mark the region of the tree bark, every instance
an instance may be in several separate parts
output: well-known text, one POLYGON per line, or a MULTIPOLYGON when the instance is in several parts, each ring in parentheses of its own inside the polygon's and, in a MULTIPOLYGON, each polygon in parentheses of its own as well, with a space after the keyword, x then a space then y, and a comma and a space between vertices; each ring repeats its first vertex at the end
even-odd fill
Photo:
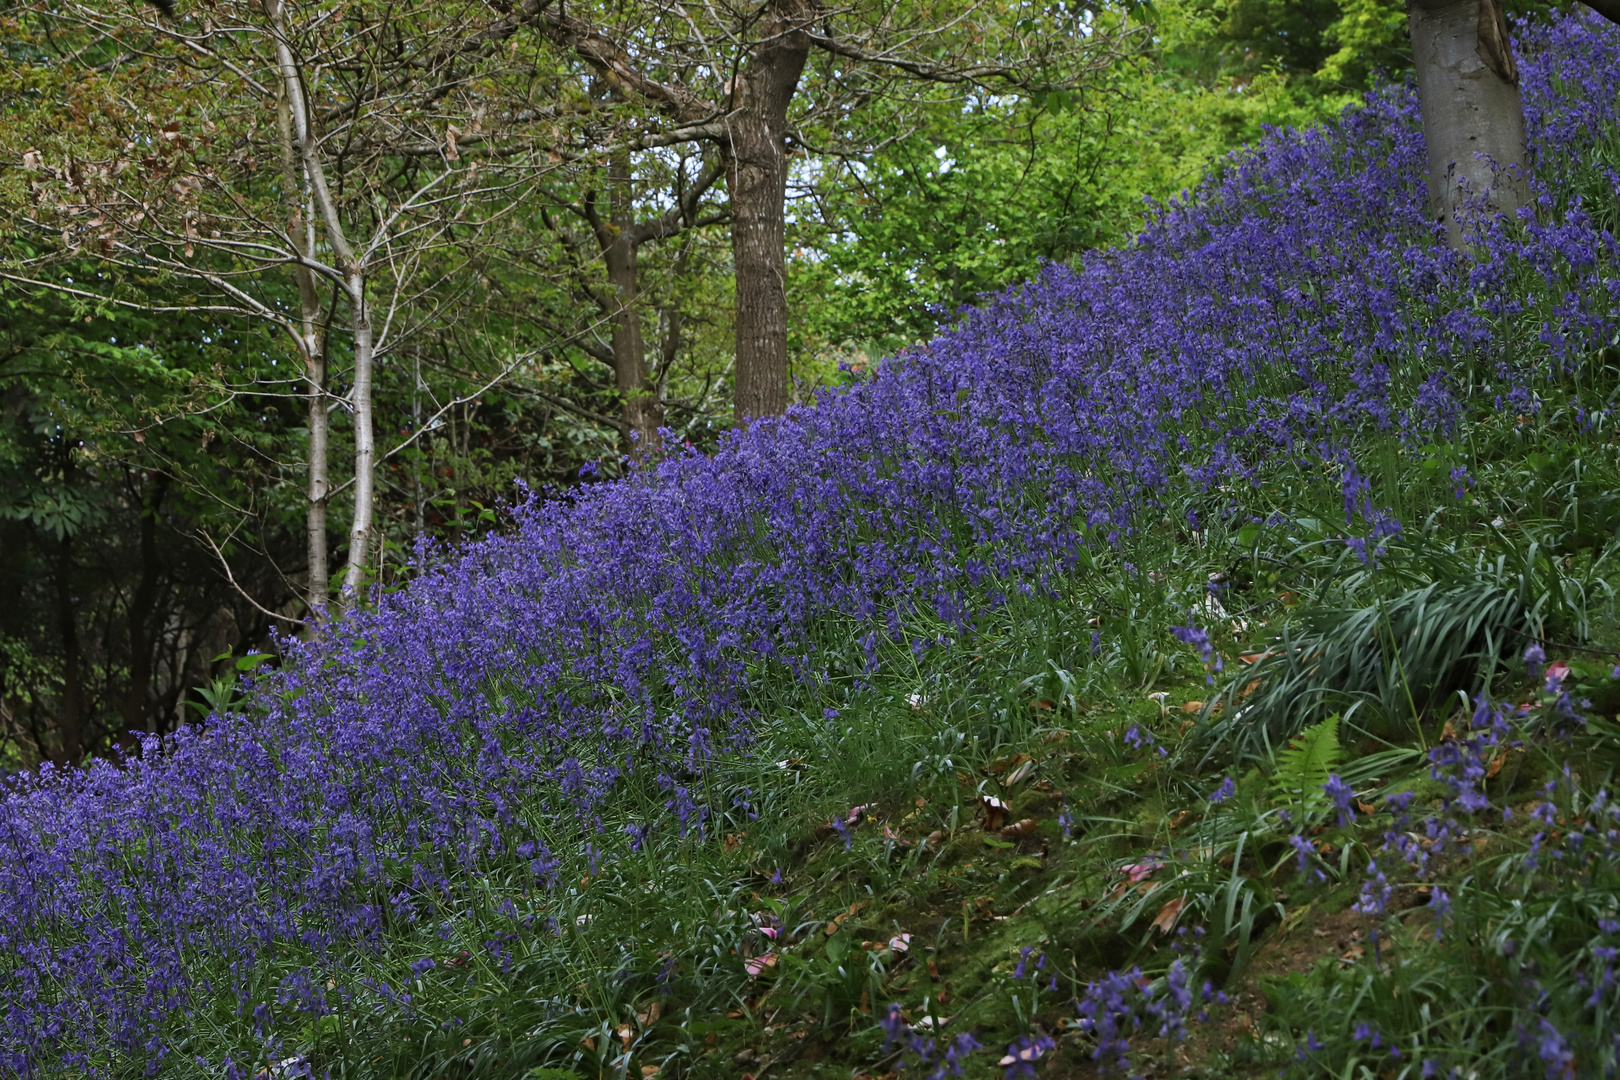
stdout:
POLYGON ((613 304, 611 346, 614 358, 615 380, 622 404, 622 417, 630 439, 629 456, 637 460, 656 447, 659 429, 663 423, 663 408, 655 390, 649 384, 639 302, 635 206, 629 151, 614 153, 609 165, 610 225, 604 236, 604 253, 611 300, 613 304))
POLYGON ((761 40, 736 84, 727 124, 729 137, 725 149, 730 202, 736 302, 735 412, 739 422, 784 412, 789 404, 787 361, 787 307, 785 291, 785 215, 787 111, 796 92, 812 43, 804 28, 813 14, 811 5, 800 0, 772 0, 761 40))
POLYGON ((353 410, 354 436, 354 503, 347 564, 343 589, 347 603, 363 602, 364 577, 369 558, 374 510, 375 445, 372 402, 373 338, 365 281, 357 268, 350 276, 348 286, 354 369, 350 400, 353 410))
MULTIPOLYGON (((329 558, 327 523, 329 491, 329 412, 327 406, 325 358, 320 299, 313 272, 307 265, 294 265, 293 274, 300 296, 300 318, 297 345, 306 374, 308 438, 306 505, 306 535, 307 565, 306 602, 310 617, 309 628, 313 634, 329 598, 329 558)), ((306 211, 307 175, 300 160, 300 148, 293 120, 291 94, 298 92, 298 81, 284 76, 278 92, 278 123, 280 127, 284 197, 288 212, 288 233, 299 256, 309 259, 315 247, 313 211, 306 211)))
POLYGON ((1430 211, 1445 225, 1449 244, 1460 249, 1466 245, 1458 213, 1469 200, 1486 197, 1491 206, 1510 214, 1528 199, 1526 138, 1516 67, 1500 0, 1409 0, 1409 20, 1428 157, 1430 211))
POLYGON ((319 153, 299 63, 286 34, 280 0, 266 0, 265 7, 272 26, 283 98, 287 102, 291 142, 302 165, 312 211, 323 223, 326 240, 343 274, 343 287, 348 304, 354 363, 350 402, 354 419, 354 507, 343 589, 344 602, 359 602, 370 549, 374 503, 375 440, 372 419, 373 339, 364 266, 354 252, 342 223, 340 208, 330 189, 319 153))
POLYGON ((153 670, 151 621, 155 609, 158 583, 163 567, 158 553, 156 535, 158 512, 167 487, 168 476, 160 473, 144 485, 141 494, 139 541, 141 574, 128 613, 128 630, 130 645, 130 681, 123 709, 124 735, 137 731, 158 734, 156 714, 146 708, 153 670))

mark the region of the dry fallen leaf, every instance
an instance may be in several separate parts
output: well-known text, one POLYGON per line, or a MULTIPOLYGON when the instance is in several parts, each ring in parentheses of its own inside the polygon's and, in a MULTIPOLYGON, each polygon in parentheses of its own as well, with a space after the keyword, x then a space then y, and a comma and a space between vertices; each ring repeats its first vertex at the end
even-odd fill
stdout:
POLYGON ((1010 788, 1025 780, 1034 770, 1037 764, 1032 760, 1027 759, 1020 764, 1007 776, 1003 782, 1004 787, 1010 788))
POLYGON ((1186 898, 1185 894, 1168 902, 1163 906, 1153 920, 1151 926, 1158 929, 1162 933, 1168 935, 1172 930, 1186 902, 1186 898))
POLYGON ((1202 710, 1204 706, 1204 702, 1200 701, 1189 701, 1182 704, 1180 707, 1181 712, 1185 714, 1190 714, 1202 710))
POLYGON ((1036 828, 1038 824, 1037 820, 1032 818, 1026 818, 1000 829, 1000 835, 1006 839, 1018 839, 1031 834, 1036 828))
POLYGON ((981 797, 980 803, 985 815, 985 831, 997 831, 1002 827, 1006 820, 1009 810, 1008 805, 1001 800, 990 796, 981 797))

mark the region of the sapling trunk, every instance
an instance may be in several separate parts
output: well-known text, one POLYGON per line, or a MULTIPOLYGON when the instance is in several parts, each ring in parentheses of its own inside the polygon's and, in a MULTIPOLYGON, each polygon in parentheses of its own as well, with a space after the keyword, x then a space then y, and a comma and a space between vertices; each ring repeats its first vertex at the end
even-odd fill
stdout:
MULTIPOLYGON (((326 389, 326 368, 319 293, 311 267, 295 263, 292 273, 300 295, 300 316, 297 346, 306 376, 308 437, 306 501, 307 603, 312 634, 329 597, 329 559, 326 523, 330 487, 328 466, 329 416, 326 389)), ((298 91, 299 83, 285 70, 278 94, 278 124, 280 129, 283 199, 289 213, 288 233, 301 259, 309 259, 314 249, 313 214, 306 211, 307 174, 303 170, 292 114, 291 95, 298 91)))

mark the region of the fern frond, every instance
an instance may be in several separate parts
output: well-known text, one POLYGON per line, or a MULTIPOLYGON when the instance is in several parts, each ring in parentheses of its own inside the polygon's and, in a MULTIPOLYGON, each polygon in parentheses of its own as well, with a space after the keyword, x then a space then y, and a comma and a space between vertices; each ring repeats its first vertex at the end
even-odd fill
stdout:
POLYGON ((1274 800, 1295 807, 1302 815, 1327 804, 1327 799, 1322 790, 1330 775, 1337 770, 1343 760, 1343 749, 1338 738, 1339 716, 1335 714, 1305 730, 1276 755, 1276 768, 1270 783, 1274 800))

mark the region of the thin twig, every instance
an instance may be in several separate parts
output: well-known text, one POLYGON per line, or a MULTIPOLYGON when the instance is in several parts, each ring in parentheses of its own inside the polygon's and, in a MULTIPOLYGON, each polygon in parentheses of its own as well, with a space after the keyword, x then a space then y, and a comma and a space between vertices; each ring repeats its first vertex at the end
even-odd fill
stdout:
POLYGON ((225 576, 233 588, 257 610, 272 618, 282 620, 297 626, 308 626, 307 620, 284 615, 267 609, 252 597, 236 580, 228 562, 222 552, 205 530, 199 528, 198 532, 213 551, 224 570, 225 576))

